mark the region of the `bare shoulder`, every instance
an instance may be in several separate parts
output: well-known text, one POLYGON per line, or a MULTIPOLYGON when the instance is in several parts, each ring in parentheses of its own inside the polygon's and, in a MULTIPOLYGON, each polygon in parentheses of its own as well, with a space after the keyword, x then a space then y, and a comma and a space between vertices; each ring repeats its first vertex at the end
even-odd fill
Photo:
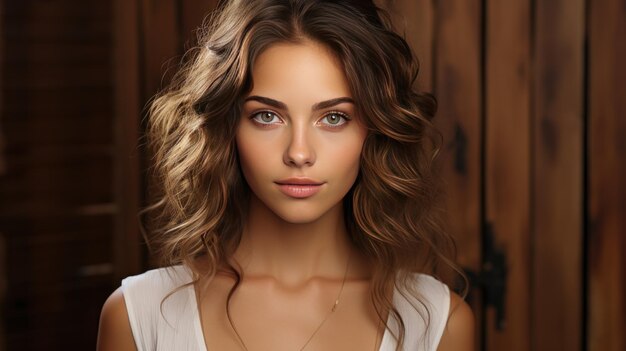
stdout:
POLYGON ((438 347, 438 351, 447 351, 451 350, 462 351, 473 351, 475 344, 474 335, 475 319, 472 311, 468 304, 456 293, 451 292, 450 301, 450 309, 448 322, 445 330, 438 347))
POLYGON ((120 287, 108 297, 103 306, 101 313, 98 333, 97 346, 97 351, 107 351, 111 350, 128 351, 137 351, 133 337, 122 291, 120 287))

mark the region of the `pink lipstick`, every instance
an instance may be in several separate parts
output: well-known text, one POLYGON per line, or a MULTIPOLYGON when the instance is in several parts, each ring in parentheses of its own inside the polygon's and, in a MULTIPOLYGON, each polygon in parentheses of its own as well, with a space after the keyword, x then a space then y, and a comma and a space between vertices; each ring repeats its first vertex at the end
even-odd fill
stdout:
POLYGON ((321 188, 324 183, 308 178, 289 178, 281 180, 275 182, 278 186, 281 191, 286 195, 295 198, 307 198, 317 193, 321 188))

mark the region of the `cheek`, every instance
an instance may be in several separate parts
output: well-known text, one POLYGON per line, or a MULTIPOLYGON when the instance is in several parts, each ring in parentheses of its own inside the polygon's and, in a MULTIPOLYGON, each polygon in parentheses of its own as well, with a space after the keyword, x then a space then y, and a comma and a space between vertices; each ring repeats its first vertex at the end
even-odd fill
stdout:
POLYGON ((249 184, 250 181, 250 175, 256 173, 258 166, 255 161, 257 161, 261 158, 259 154, 261 152, 259 148, 255 145, 253 138, 247 137, 245 131, 238 130, 236 137, 237 152, 238 152, 240 164, 245 177, 249 184))
POLYGON ((353 182, 357 175, 360 167, 360 160, 364 138, 361 134, 355 134, 338 142, 330 144, 330 148, 327 150, 326 154, 331 156, 329 167, 340 174, 337 175, 341 176, 346 182, 353 182))
POLYGON ((276 155, 277 143, 276 136, 266 132, 260 133, 253 130, 248 126, 244 126, 237 130, 235 141, 236 142, 240 165, 244 176, 247 182, 252 188, 257 188, 256 184, 261 184, 271 178, 276 164, 276 155))

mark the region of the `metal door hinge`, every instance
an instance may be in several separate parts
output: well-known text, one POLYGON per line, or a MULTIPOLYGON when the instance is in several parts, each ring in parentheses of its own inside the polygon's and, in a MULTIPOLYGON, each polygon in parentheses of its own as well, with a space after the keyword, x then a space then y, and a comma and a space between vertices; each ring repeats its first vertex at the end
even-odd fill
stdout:
POLYGON ((496 316, 495 325, 496 329, 500 331, 505 329, 506 325, 506 318, 505 311, 506 301, 507 261, 505 253, 500 248, 496 247, 495 239, 493 229, 491 223, 486 223, 483 235, 483 257, 481 271, 477 273, 471 270, 465 270, 472 287, 481 289, 484 294, 484 308, 493 307, 495 310, 496 316))

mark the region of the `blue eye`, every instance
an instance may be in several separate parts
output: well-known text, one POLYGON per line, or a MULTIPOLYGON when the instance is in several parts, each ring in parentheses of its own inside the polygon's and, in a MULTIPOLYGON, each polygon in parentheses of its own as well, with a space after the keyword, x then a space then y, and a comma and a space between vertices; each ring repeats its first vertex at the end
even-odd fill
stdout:
POLYGON ((322 123, 330 127, 338 127, 345 124, 349 119, 346 114, 339 112, 334 111, 328 114, 321 119, 321 121, 327 121, 322 123))
POLYGON ((257 122, 261 124, 272 124, 278 122, 274 120, 279 120, 278 116, 274 113, 269 111, 261 111, 254 114, 253 113, 252 119, 257 122))

